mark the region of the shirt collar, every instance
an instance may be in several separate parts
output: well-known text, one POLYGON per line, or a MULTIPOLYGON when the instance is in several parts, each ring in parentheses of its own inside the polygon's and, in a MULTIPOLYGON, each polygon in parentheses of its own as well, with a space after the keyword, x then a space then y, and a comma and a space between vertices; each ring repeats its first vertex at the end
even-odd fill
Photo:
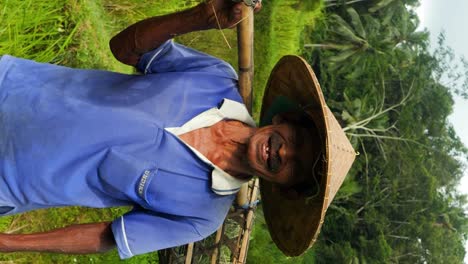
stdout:
MULTIPOLYGON (((225 98, 220 108, 214 107, 203 112, 193 118, 180 127, 174 127, 166 128, 167 131, 177 136, 201 128, 211 126, 224 119, 228 119, 240 121, 252 127, 256 127, 255 122, 250 115, 244 105, 238 102, 225 98)), ((187 144, 186 144, 201 160, 213 167, 212 176, 212 185, 211 187, 214 192, 220 195, 227 195, 236 193, 240 188, 242 184, 248 181, 248 179, 244 180, 233 177, 215 165, 202 154, 187 144)))

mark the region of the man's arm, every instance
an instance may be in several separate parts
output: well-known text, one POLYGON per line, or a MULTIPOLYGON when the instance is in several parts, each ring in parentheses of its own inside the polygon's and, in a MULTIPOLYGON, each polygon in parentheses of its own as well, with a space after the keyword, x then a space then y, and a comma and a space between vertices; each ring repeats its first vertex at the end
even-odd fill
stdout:
MULTIPOLYGON (((242 2, 236 3, 230 0, 211 0, 202 3, 190 9, 176 13, 156 17, 152 17, 135 23, 119 33, 110 40, 110 48, 115 58, 123 63, 134 66, 138 63, 140 56, 144 53, 157 48, 166 41, 176 36, 191 32, 216 28, 228 28, 232 27, 242 19, 242 2)), ((255 9, 257 12, 261 7, 260 2, 255 9)))
POLYGON ((26 234, 0 234, 0 252, 35 251, 65 253, 79 254, 98 253, 107 251, 115 247, 115 243, 111 229, 111 222, 74 225, 42 233, 26 234))

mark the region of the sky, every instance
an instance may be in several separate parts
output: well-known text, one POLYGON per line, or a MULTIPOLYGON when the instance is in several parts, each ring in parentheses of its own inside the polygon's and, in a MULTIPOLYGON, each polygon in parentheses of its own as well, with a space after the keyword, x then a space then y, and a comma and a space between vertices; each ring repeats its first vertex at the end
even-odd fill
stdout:
MULTIPOLYGON (((463 56, 468 59, 468 31, 466 27, 468 26, 468 0, 420 0, 421 4, 417 10, 418 15, 421 21, 421 28, 427 28, 431 35, 431 47, 435 47, 437 36, 444 29, 446 36, 446 44, 452 48, 457 56, 463 56)), ((461 98, 454 98, 455 102, 454 112, 449 116, 449 120, 452 124, 465 146, 468 146, 468 101, 461 98)), ((465 173, 459 188, 461 192, 468 194, 468 169, 465 169, 465 173)), ((468 264, 468 242, 465 247, 467 253, 465 257, 465 263, 468 264)))

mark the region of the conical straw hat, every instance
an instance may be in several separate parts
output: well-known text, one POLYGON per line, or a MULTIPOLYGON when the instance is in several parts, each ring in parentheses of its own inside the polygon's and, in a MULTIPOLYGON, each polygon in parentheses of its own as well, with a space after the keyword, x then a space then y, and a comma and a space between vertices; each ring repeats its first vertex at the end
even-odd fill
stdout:
POLYGON ((314 173, 306 172, 298 172, 311 174, 307 177, 318 177, 318 193, 312 197, 301 197, 297 199, 287 199, 277 191, 275 184, 264 180, 259 181, 265 218, 273 240, 280 250, 287 256, 296 256, 300 255, 313 245, 319 233, 320 228, 323 223, 326 211, 344 180, 355 158, 355 152, 340 125, 326 104, 319 84, 311 68, 305 60, 297 56, 285 56, 277 63, 270 76, 264 95, 261 114, 262 125, 268 124, 274 115, 295 108, 305 112, 318 131, 318 135, 313 138, 313 144, 316 148, 317 157, 311 157, 311 161, 316 163, 314 173))

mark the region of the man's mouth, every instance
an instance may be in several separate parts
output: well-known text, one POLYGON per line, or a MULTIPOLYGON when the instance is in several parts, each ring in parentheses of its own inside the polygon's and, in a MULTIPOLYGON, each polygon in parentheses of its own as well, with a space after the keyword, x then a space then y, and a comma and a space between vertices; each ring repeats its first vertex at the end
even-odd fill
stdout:
POLYGON ((264 163, 267 164, 268 164, 268 159, 270 158, 271 148, 271 135, 266 142, 262 145, 262 158, 264 163))
POLYGON ((282 145, 282 143, 281 139, 279 135, 272 133, 268 138, 262 145, 261 152, 261 158, 266 169, 269 171, 275 172, 280 168, 281 164, 281 158, 279 154, 279 150, 282 145))

